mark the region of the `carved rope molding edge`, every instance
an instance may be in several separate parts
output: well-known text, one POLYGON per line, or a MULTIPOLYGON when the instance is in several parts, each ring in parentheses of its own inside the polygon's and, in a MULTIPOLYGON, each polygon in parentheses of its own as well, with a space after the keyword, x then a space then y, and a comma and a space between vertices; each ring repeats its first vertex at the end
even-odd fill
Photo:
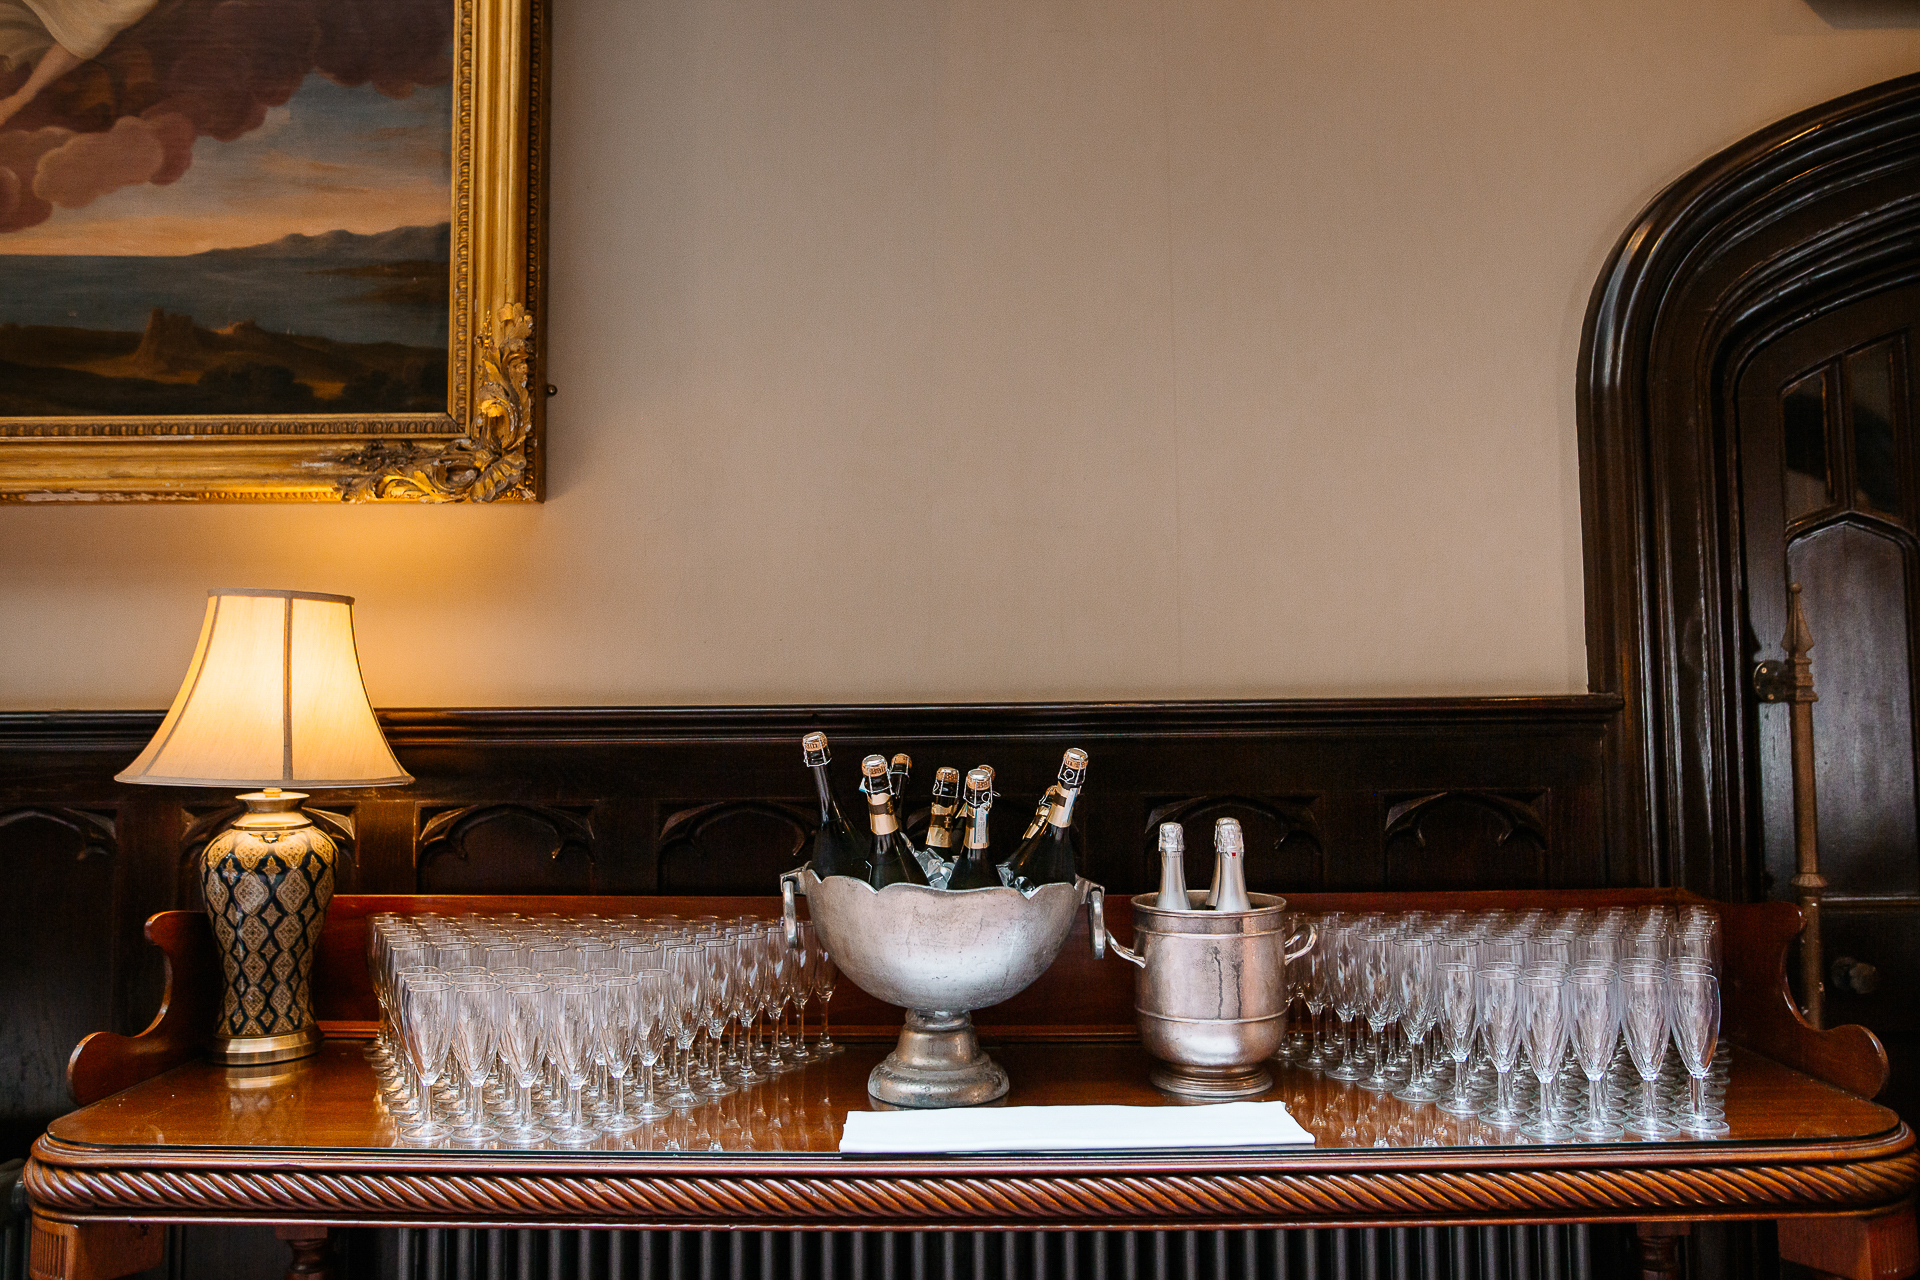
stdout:
POLYGON ((338 1219, 449 1218, 473 1222, 600 1218, 699 1223, 751 1217, 764 1223, 826 1226, 856 1223, 1077 1224, 1129 1219, 1175 1222, 1319 1221, 1481 1216, 1556 1217, 1714 1211, 1743 1216, 1875 1208, 1911 1195, 1920 1179, 1920 1155, 1910 1148, 1890 1157, 1829 1163, 1418 1172, 1059 1177, 661 1176, 656 1169, 629 1175, 459 1175, 169 1169, 79 1169, 30 1160, 23 1177, 35 1205, 55 1212, 312 1214, 338 1219))

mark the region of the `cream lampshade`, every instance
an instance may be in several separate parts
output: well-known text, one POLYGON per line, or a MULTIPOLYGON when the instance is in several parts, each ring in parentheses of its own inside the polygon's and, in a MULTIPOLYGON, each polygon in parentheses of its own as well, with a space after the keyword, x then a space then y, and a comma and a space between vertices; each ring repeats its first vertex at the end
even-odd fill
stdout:
POLYGON ((219 1026, 212 1048, 215 1058, 232 1063, 278 1062, 305 1056, 321 1042, 310 1008, 309 985, 313 958, 333 889, 335 846, 299 807, 307 789, 398 784, 413 781, 394 757, 379 728, 363 685, 353 637, 350 597, 291 591, 229 590, 211 592, 199 642, 180 690, 154 738, 117 780, 152 785, 261 788, 240 796, 248 811, 206 846, 202 885, 226 977, 219 1026))

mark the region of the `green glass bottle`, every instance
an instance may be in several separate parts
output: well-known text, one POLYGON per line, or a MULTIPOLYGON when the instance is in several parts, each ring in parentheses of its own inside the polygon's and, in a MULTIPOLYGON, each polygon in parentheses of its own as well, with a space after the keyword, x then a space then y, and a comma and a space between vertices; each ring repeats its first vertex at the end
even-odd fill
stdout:
POLYGON ((959 890, 1002 887, 1004 883, 999 868, 991 858, 988 847, 988 820, 993 797, 991 769, 983 766, 968 772, 965 799, 968 821, 963 838, 963 854, 955 865, 946 887, 951 890, 959 890))
POLYGON ((1023 841, 1007 861, 1008 882, 1025 893, 1049 883, 1074 883, 1078 873, 1069 831, 1073 807, 1084 781, 1088 759, 1087 752, 1073 747, 1064 753, 1058 781, 1058 794, 1049 809, 1046 822, 1038 832, 1023 841))
POLYGON ((936 770, 931 800, 928 829, 925 842, 927 855, 943 864, 953 858, 953 836, 960 805, 961 776, 957 768, 942 766, 936 770))
POLYGON ((875 753, 866 757, 862 764, 863 781, 861 790, 867 795, 869 823, 872 835, 868 859, 870 884, 877 890, 896 883, 927 885, 928 880, 909 841, 901 831, 888 782, 888 759, 875 753))
POLYGON ((809 855, 809 862, 815 874, 823 879, 834 874, 869 879, 870 872, 863 842, 858 840, 833 795, 826 767, 831 757, 824 733, 814 732, 803 737, 803 759, 814 775, 820 806, 820 826, 813 839, 809 855))

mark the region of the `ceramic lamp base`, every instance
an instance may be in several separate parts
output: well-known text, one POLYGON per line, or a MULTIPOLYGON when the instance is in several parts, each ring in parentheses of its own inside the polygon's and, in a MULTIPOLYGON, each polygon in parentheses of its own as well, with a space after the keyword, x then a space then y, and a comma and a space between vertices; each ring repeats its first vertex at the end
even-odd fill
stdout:
POLYGON ((978 1105, 1003 1097, 1011 1086, 1006 1071, 982 1051, 967 1012, 909 1011, 895 1050, 869 1074, 868 1093, 880 1102, 903 1108, 938 1108, 978 1105))
POLYGON ((216 1037, 208 1043, 207 1056, 213 1061, 232 1066, 250 1066, 286 1062, 309 1056, 318 1050, 324 1038, 317 1024, 309 1023, 298 1031, 286 1034, 265 1036, 216 1037))
POLYGON ((221 1007, 209 1048, 212 1059, 231 1065, 275 1063, 307 1056, 319 1046, 321 1035, 310 1009, 310 976, 333 887, 335 845, 300 809, 301 793, 271 790, 240 796, 248 811, 209 843, 203 855, 203 893, 225 976, 221 1007))

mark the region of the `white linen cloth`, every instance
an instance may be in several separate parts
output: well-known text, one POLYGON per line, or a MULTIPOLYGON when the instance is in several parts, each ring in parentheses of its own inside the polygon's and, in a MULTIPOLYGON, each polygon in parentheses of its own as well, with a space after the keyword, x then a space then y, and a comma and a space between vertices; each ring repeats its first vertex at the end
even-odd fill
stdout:
POLYGON ((1042 1106, 848 1112, 839 1146, 842 1153, 953 1153, 1255 1147, 1314 1144, 1314 1136, 1298 1124, 1281 1102, 1235 1102, 1206 1105, 1149 1107, 1110 1105, 1042 1106))

